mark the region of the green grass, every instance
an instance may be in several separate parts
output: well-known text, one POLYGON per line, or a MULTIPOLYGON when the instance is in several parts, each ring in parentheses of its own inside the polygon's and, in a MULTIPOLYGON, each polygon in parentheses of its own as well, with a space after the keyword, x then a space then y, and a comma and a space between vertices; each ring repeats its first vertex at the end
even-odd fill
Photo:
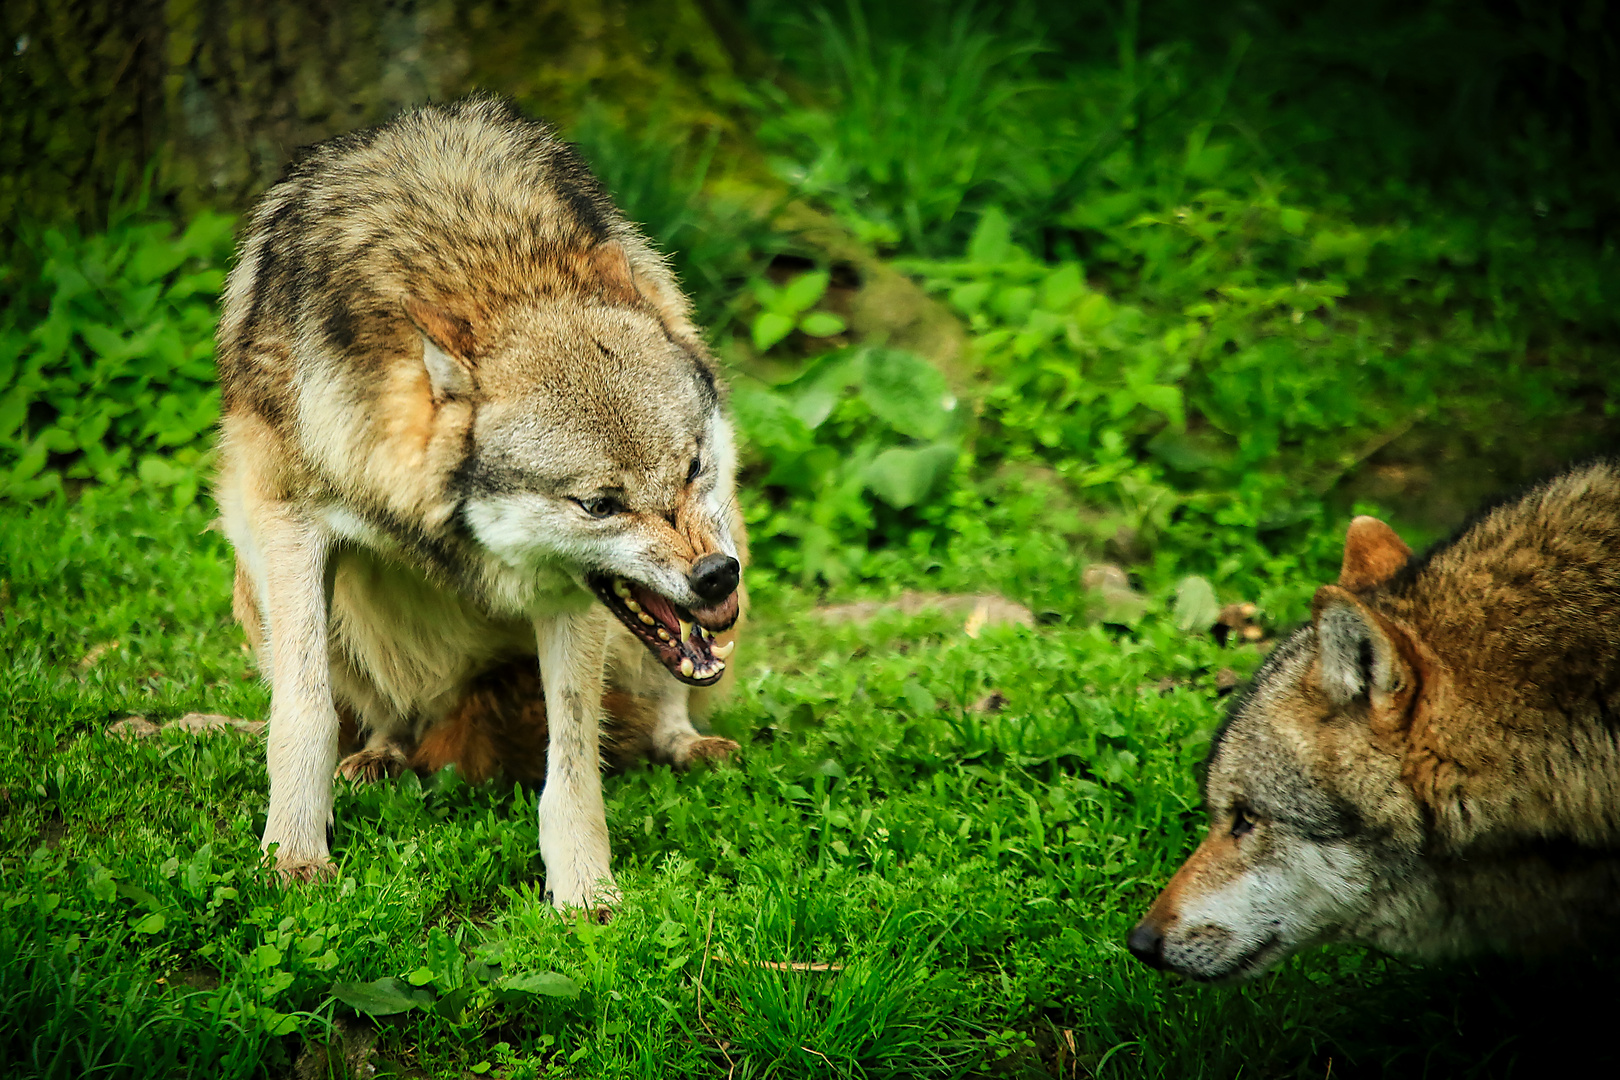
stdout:
MULTIPOLYGON (((1202 828, 1193 773, 1220 709, 1212 675, 1220 666, 1252 670, 1259 654, 1180 633, 1167 616, 1151 615, 1131 634, 1085 621, 1074 587, 1046 596, 1051 621, 1035 629, 990 627, 975 641, 942 616, 887 617, 867 626, 827 626, 809 615, 810 593, 766 585, 736 695, 713 722, 747 747, 739 767, 681 775, 659 767, 608 778, 608 811, 624 904, 608 926, 568 925, 542 900, 532 792, 491 784, 472 789, 450 773, 340 792, 335 839, 338 881, 284 892, 257 870, 266 791, 261 748, 240 735, 176 736, 127 743, 104 734, 108 723, 134 712, 159 721, 194 709, 262 719, 268 701, 228 615, 229 551, 201 511, 125 486, 0 517, 0 564, 5 574, 0 750, 0 1071, 9 1076, 279 1076, 348 1009, 332 997, 338 983, 420 984, 424 1006, 379 1022, 383 1061, 431 1075, 574 1076, 1047 1076, 1070 1032, 1082 1076, 1215 1076, 1374 1073, 1491 1074, 1542 1052, 1520 1012, 1536 1002, 1489 968, 1417 969, 1351 948, 1311 953, 1248 989, 1213 989, 1167 980, 1127 957, 1121 939, 1202 828), (575 998, 502 991, 539 972, 559 972, 579 988, 575 998), (837 971, 777 971, 780 962, 828 962, 837 971), (972 711, 991 689, 1008 698, 1002 712, 972 711)), ((1278 605, 1303 601, 1313 579, 1301 574, 1278 605)))

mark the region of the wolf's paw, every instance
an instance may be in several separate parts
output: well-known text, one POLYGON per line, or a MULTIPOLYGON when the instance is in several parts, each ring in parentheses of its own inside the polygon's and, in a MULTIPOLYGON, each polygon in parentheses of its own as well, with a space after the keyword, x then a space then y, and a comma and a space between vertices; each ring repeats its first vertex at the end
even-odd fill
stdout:
POLYGON ((328 858, 323 859, 287 860, 277 859, 273 868, 277 881, 285 886, 329 880, 336 876, 336 864, 328 858))
POLYGON ((378 749, 365 749, 343 758, 339 763, 334 774, 335 778, 345 779, 358 784, 372 783, 400 775, 408 764, 404 752, 391 744, 378 749))
POLYGON ((619 890, 611 878, 604 878, 586 894, 582 895, 576 892, 573 896, 559 896, 555 890, 548 889, 547 896, 560 914, 568 921, 576 920, 582 911, 592 924, 603 925, 610 921, 620 900, 619 890))
POLYGON ((685 748, 683 758, 679 763, 682 767, 691 767, 702 762, 708 762, 717 764, 729 762, 740 749, 738 742, 726 738, 714 736, 706 736, 697 739, 685 748))

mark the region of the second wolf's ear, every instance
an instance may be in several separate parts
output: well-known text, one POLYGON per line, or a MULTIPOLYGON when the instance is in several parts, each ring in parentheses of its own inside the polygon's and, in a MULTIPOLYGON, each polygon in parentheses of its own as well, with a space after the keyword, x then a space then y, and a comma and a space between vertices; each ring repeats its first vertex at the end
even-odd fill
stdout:
POLYGON ((1396 639, 1398 632, 1344 588, 1332 585, 1320 587, 1313 600, 1313 618, 1318 644, 1318 668, 1322 691, 1337 705, 1347 705, 1363 696, 1376 706, 1381 706, 1412 684, 1412 673, 1396 639))
POLYGON ((423 338, 423 362, 428 373, 434 402, 441 402, 450 397, 464 396, 473 392, 476 386, 471 359, 475 346, 470 326, 466 321, 435 305, 412 298, 406 301, 407 313, 423 338))
POLYGON ((1349 526, 1338 585, 1344 589, 1360 591, 1381 585, 1393 577, 1411 559, 1411 550, 1392 528, 1377 518, 1363 515, 1355 518, 1349 526))

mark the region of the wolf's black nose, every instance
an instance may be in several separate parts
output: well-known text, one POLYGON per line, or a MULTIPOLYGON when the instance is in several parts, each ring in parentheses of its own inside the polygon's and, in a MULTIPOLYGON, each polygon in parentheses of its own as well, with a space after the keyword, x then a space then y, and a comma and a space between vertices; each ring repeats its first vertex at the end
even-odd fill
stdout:
POLYGON ((1133 928, 1128 937, 1127 946, 1130 952, 1138 959, 1154 968, 1164 968, 1163 946, 1164 940, 1163 932, 1144 921, 1133 928))
POLYGON ((740 577, 740 565, 736 559, 726 555, 715 553, 704 556, 694 564, 689 576, 689 582, 694 592, 707 603, 716 604, 726 599, 737 587, 740 577))

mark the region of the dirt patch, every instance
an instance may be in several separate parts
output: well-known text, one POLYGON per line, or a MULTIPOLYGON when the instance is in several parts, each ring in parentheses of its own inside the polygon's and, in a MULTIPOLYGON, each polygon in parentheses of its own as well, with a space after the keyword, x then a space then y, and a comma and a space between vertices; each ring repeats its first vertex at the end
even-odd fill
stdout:
POLYGON ((977 637, 984 627, 1009 624, 1032 627, 1037 623, 1033 612, 1023 605, 996 594, 949 594, 909 591, 894 599, 879 601, 863 601, 818 607, 813 614, 824 622, 864 624, 880 616, 896 614, 911 616, 936 613, 963 619, 962 630, 971 637, 977 637))

